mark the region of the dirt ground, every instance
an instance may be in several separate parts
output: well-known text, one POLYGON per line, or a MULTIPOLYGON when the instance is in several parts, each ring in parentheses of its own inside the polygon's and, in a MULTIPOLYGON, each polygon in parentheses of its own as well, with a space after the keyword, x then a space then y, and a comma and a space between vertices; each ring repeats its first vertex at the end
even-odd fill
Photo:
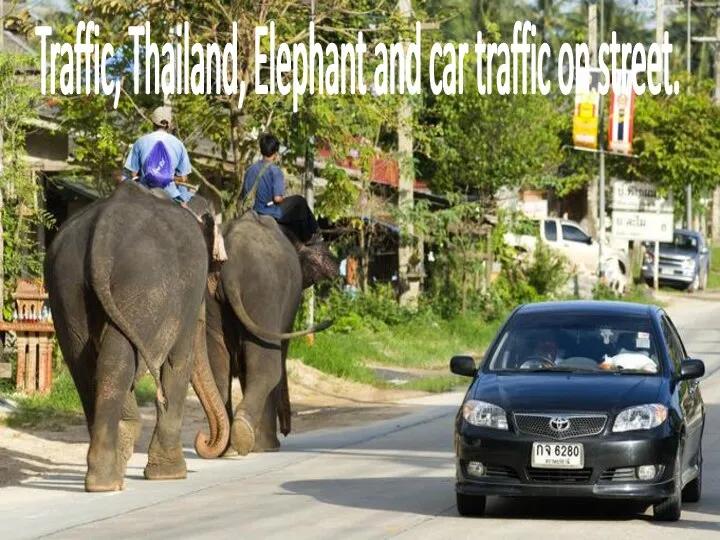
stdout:
MULTIPOLYGON (((292 405, 292 433, 288 436, 319 429, 345 427, 401 416, 410 412, 413 408, 397 403, 401 400, 424 395, 426 393, 389 389, 380 389, 328 376, 295 360, 288 360, 290 394, 292 405)), ((85 423, 62 426, 59 430, 46 428, 12 429, 0 424, 0 488, 20 483, 27 478, 49 474, 73 474, 84 475, 86 466, 86 455, 89 441, 85 423)), ((191 392, 188 398, 183 429, 183 445, 192 448, 196 433, 200 430, 207 432, 207 422, 197 397, 191 392)), ((138 452, 146 452, 154 428, 155 408, 151 406, 141 408, 143 427, 142 435, 135 448, 138 452)), ((240 387, 235 386, 233 403, 239 402, 241 395, 240 387)))

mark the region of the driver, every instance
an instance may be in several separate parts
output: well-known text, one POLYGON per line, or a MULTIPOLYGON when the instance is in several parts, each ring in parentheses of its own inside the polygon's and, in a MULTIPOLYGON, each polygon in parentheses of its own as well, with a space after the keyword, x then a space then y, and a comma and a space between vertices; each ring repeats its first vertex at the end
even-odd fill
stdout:
POLYGON ((558 349, 556 341, 552 335, 547 334, 547 335, 540 336, 536 339, 533 354, 534 356, 538 356, 544 358, 553 363, 556 361, 558 349))

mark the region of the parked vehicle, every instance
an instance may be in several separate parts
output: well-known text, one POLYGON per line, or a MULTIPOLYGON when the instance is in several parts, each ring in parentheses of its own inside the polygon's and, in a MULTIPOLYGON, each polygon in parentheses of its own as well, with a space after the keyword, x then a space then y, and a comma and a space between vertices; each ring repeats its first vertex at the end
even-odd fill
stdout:
POLYGON ((515 309, 500 330, 478 369, 469 356, 457 356, 451 359, 451 372, 474 378, 455 420, 456 479, 457 511, 464 516, 483 514, 487 496, 578 497, 634 500, 653 504, 655 519, 675 521, 680 518, 682 501, 697 502, 701 498, 703 457, 701 445, 706 415, 698 381, 706 372, 702 360, 689 359, 681 339, 668 314, 661 307, 622 302, 575 301, 528 304, 515 309))
MULTIPOLYGON (((599 243, 583 230, 579 224, 573 221, 553 218, 533 220, 534 228, 533 234, 517 235, 509 232, 504 236, 506 243, 529 253, 533 253, 538 237, 543 242, 563 254, 578 270, 591 274, 596 274, 599 267, 599 243)), ((610 286, 620 293, 624 292, 628 282, 628 274, 630 266, 627 253, 613 248, 606 242, 604 246, 604 267, 610 286)))
MULTIPOLYGON (((663 284, 683 286, 694 292, 706 288, 710 266, 710 251, 702 234, 692 230, 675 229, 673 242, 660 242, 659 247, 659 282, 663 284)), ((654 272, 655 242, 644 243, 646 251, 642 269, 642 276, 649 285, 653 286, 654 272)))

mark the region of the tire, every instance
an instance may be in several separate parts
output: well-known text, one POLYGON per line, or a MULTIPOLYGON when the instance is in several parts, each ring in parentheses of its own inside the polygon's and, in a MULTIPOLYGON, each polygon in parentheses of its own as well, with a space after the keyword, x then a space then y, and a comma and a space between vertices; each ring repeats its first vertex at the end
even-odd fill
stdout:
POLYGON ((688 288, 688 291, 692 293, 696 292, 700 289, 701 281, 700 276, 700 272, 698 271, 695 275, 693 281, 688 288))
POLYGON ((709 268, 704 274, 701 285, 701 289, 704 290, 708 289, 707 288, 708 280, 709 268))
POLYGON ((675 469, 673 477, 675 485, 675 490, 672 496, 665 500, 653 506, 653 518, 657 521, 673 522, 679 520, 681 516, 682 506, 682 479, 680 454, 676 458, 675 469))
POLYGON ((700 450, 698 473, 697 477, 692 481, 686 485, 682 492, 682 501, 689 503, 697 503, 701 500, 702 490, 702 475, 703 469, 702 454, 700 450))
POLYGON ((456 493, 456 504, 459 515, 469 517, 479 517, 484 514, 486 506, 486 496, 478 496, 456 493))

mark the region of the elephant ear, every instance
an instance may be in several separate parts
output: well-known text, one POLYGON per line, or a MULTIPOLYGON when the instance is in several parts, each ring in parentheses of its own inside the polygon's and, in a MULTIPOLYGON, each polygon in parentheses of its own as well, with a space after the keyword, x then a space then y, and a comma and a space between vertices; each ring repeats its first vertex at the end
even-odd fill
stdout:
POLYGON ((339 264, 336 258, 332 254, 326 244, 316 244, 309 246, 302 246, 298 251, 303 279, 303 288, 305 289, 320 281, 333 279, 339 275, 339 264))

